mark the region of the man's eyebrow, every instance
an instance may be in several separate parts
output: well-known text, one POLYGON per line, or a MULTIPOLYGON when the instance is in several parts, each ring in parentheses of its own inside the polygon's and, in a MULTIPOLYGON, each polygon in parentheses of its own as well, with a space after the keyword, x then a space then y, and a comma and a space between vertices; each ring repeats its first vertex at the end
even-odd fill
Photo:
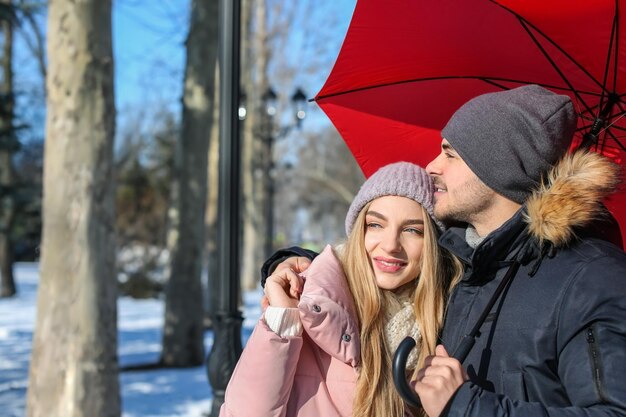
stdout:
POLYGON ((454 148, 448 143, 445 143, 441 145, 442 149, 448 151, 456 152, 454 148))

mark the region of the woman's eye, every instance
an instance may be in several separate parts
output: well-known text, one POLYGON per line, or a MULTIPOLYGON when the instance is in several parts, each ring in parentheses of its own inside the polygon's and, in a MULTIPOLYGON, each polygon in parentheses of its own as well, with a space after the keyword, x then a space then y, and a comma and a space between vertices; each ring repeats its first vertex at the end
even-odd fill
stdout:
POLYGON ((378 228, 383 227, 379 224, 374 222, 368 222, 366 225, 367 228, 378 228))
POLYGON ((422 236, 424 233, 424 231, 420 229, 414 228, 408 228, 404 229, 404 231, 409 233, 416 234, 422 236))

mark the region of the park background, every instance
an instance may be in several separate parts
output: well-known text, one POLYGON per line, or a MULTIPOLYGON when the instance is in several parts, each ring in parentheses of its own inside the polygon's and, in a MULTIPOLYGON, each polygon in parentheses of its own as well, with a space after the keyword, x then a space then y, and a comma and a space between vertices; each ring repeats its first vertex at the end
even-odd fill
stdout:
MULTIPOLYGON (((50 70, 71 80, 72 60, 66 59, 68 47, 47 46, 50 22, 59 23, 47 15, 50 7, 71 11, 70 1, 0 0, 2 26, 0 148, 0 272, 0 416, 25 416, 65 402, 75 402, 74 414, 55 409, 46 415, 90 415, 91 403, 80 395, 63 399, 63 367, 81 362, 78 346, 85 337, 104 346, 110 331, 86 330, 72 322, 76 316, 91 310, 95 320, 103 319, 90 309, 78 311, 73 303, 91 283, 116 287, 115 303, 116 323, 106 325, 115 331, 120 399, 112 398, 105 415, 144 416, 199 416, 210 412, 212 395, 204 362, 213 342, 209 277, 216 272, 220 251, 216 242, 218 187, 218 77, 216 73, 217 37, 199 40, 190 36, 193 24, 197 33, 215 34, 217 0, 114 0, 107 12, 106 2, 86 1, 74 8, 99 19, 87 21, 81 14, 83 29, 107 39, 106 23, 109 18, 113 73, 114 127, 107 140, 112 149, 107 178, 94 178, 112 186, 115 218, 111 219, 113 257, 98 260, 107 272, 66 274, 63 268, 42 268, 41 258, 45 250, 64 267, 94 248, 71 241, 46 246, 41 239, 46 217, 45 195, 60 194, 75 185, 76 179, 65 176, 45 179, 45 164, 81 163, 79 152, 85 142, 98 145, 99 132, 81 131, 64 152, 45 144, 60 141, 46 126, 50 70), (201 232, 193 237, 202 244, 202 251, 186 250, 180 238, 187 211, 182 210, 181 182, 200 174, 197 166, 180 165, 191 152, 185 145, 193 139, 206 147, 205 184, 201 232), (185 112, 195 103, 189 97, 194 70, 215 95, 203 97, 213 112, 204 111, 204 132, 186 128, 185 112), (204 331, 191 342, 165 336, 166 327, 185 329, 200 320, 204 331), (48 351, 57 355, 57 367, 43 359, 29 376, 34 343, 44 357, 48 351), (50 339, 33 341, 33 333, 61 317, 61 325, 50 339), (180 309, 197 297, 196 280, 201 289, 203 313, 180 309), (61 292, 36 295, 42 280, 61 292), (37 379, 37 396, 28 399, 29 380, 37 379), (168 304, 178 307, 178 317, 165 319, 168 304), (169 283, 177 281, 179 290, 166 295, 169 283), (51 60, 62 61, 61 67, 49 68, 51 60), (183 269, 180 264, 192 264, 195 268, 183 269)), ((297 244, 313 248, 342 239, 344 214, 363 177, 337 132, 315 103, 307 101, 320 89, 338 53, 356 0, 287 1, 283 0, 241 0, 241 87, 239 116, 242 147, 240 279, 244 342, 260 313, 259 265, 276 248, 297 244)), ((76 200, 64 198, 70 210, 83 206, 90 195, 78 186, 76 200)), ((115 386, 101 390, 86 384, 87 397, 116 391, 115 386)), ((81 119, 83 109, 78 107, 72 117, 81 119)), ((98 304, 107 304, 104 291, 98 304)))

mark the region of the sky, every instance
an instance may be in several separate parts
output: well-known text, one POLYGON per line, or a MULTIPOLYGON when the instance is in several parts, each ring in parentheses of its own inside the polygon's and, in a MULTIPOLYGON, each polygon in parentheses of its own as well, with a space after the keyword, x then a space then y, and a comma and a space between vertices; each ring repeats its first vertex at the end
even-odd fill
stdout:
MULTIPOLYGON (((190 0, 115 0, 113 10, 113 38, 115 65, 115 85, 118 126, 123 124, 130 108, 144 107, 146 102, 153 106, 165 105, 169 108, 179 112, 185 61, 184 44, 187 34, 190 0)), ((296 72, 295 81, 311 99, 317 93, 331 69, 350 21, 356 0, 317 0, 309 12, 295 15, 292 26, 296 28, 284 48, 274 57, 277 66, 284 62, 303 67, 315 60, 323 62, 322 66, 316 69, 314 73, 296 72), (310 30, 317 30, 313 34, 303 35, 310 30)), ((288 91, 280 91, 281 80, 274 75, 273 84, 279 94, 291 95, 293 88, 288 91)), ((310 114, 319 119, 322 114, 312 102, 310 114)))
POLYGON ((115 65, 116 104, 119 113, 131 105, 137 105, 147 101, 163 101, 177 105, 182 92, 182 81, 185 56, 184 51, 184 42, 186 37, 190 4, 190 0, 115 0, 113 10, 113 42, 115 65))
MULTIPOLYGON (((38 263, 17 263, 15 270, 18 296, 7 299, 0 299, 0 417, 25 417, 26 390, 28 385, 28 370, 36 311, 36 298, 39 276, 38 263)), ((210 410, 212 395, 204 366, 193 368, 125 372, 120 374, 123 417, 201 417, 210 410)), ((118 302, 119 361, 121 366, 155 362, 160 354, 164 305, 163 301, 158 299, 136 300, 122 296, 118 302)), ((260 305, 261 289, 244 293, 244 320, 242 333, 244 344, 261 314, 260 305)), ((213 340, 213 332, 208 330, 205 334, 205 346, 208 354, 213 340)))

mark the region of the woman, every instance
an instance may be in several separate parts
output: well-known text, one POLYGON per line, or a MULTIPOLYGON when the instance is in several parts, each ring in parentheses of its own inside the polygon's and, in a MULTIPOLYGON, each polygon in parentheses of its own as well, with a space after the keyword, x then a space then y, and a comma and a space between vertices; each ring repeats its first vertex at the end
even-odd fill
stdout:
POLYGON ((271 275, 264 284, 269 305, 250 338, 230 381, 220 415, 226 417, 275 416, 298 417, 318 416, 397 417, 417 414, 420 410, 408 410, 392 385, 391 358, 399 342, 409 335, 421 341, 418 354, 409 359, 408 369, 418 369, 425 357, 433 352, 443 319, 445 302, 452 278, 460 275, 460 265, 437 245, 437 237, 443 227, 433 216, 432 181, 423 169, 411 163, 401 162, 382 167, 364 183, 351 205, 346 218, 347 242, 340 248, 327 247, 301 276, 282 272, 271 275))

